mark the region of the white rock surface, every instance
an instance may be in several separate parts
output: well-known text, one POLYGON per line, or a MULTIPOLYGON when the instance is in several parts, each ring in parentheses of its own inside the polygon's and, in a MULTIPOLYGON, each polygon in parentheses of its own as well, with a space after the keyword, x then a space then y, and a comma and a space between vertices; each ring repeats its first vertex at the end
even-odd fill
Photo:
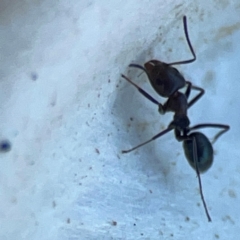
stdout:
MULTIPOLYGON (((239 202, 240 188, 240 150, 239 146, 240 92, 240 44, 240 3, 236 1, 210 0, 181 1, 133 0, 124 2, 119 0, 83 1, 0 1, 0 101, 0 137, 12 142, 11 152, 1 153, 0 184, 0 240, 66 240, 89 239, 207 239, 222 239, 235 240, 239 237, 240 206, 239 202), (132 153, 122 155, 120 150, 130 148, 149 138, 167 126, 173 114, 159 115, 156 107, 143 97, 129 84, 119 76, 123 72, 161 101, 166 100, 158 97, 151 87, 145 75, 134 69, 129 70, 127 66, 132 62, 141 64, 153 58, 168 62, 187 59, 191 56, 184 37, 182 22, 183 14, 188 17, 189 34, 197 56, 197 62, 177 67, 187 79, 206 90, 204 97, 189 110, 192 125, 199 123, 218 123, 229 124, 231 129, 216 142, 214 166, 202 178, 203 189, 213 222, 208 224, 201 202, 196 174, 189 166, 183 153, 181 143, 177 142, 171 133, 132 153)), ((216 131, 205 129, 204 133, 211 138, 216 131)))

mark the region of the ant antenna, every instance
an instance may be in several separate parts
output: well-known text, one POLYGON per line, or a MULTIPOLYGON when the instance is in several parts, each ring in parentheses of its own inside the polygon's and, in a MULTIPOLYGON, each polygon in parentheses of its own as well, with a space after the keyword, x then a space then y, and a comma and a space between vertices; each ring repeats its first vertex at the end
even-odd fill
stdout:
POLYGON ((161 105, 160 103, 145 91, 136 84, 129 79, 129 78, 122 74, 121 73, 121 77, 122 77, 138 89, 139 92, 141 93, 147 98, 155 104, 159 106, 160 105, 161 105))

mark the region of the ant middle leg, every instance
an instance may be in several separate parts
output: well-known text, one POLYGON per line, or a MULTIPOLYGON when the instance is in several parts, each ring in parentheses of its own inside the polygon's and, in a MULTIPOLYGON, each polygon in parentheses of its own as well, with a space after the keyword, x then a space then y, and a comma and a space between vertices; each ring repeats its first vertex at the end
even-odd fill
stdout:
POLYGON ((193 90, 200 91, 188 104, 188 108, 189 108, 194 104, 204 95, 205 91, 204 89, 196 86, 192 85, 192 83, 188 81, 186 81, 187 86, 188 85, 186 90, 185 93, 186 98, 188 99, 190 95, 192 89, 193 90))

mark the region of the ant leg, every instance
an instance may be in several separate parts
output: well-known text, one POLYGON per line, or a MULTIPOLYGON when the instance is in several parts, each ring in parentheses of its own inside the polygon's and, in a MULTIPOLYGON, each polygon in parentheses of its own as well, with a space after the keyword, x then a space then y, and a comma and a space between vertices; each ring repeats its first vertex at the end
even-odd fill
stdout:
POLYGON ((133 82, 127 77, 125 75, 121 74, 122 77, 138 89, 139 92, 143 95, 149 100, 160 107, 163 105, 161 104, 149 94, 136 84, 133 82))
POLYGON ((189 85, 188 86, 185 93, 187 100, 190 94, 191 90, 196 90, 201 92, 197 94, 188 104, 188 108, 189 108, 194 104, 203 96, 205 92, 204 89, 201 88, 196 86, 192 85, 192 83, 188 81, 185 82, 189 85))
POLYGON ((184 31, 187 42, 191 52, 193 56, 193 58, 189 60, 181 61, 170 63, 167 65, 172 65, 187 64, 195 61, 196 59, 196 55, 190 41, 188 33, 187 24, 187 18, 185 15, 183 18, 184 31))
POLYGON ((183 135, 181 135, 181 131, 177 129, 175 129, 175 135, 177 140, 179 141, 183 141, 192 139, 193 143, 193 158, 194 160, 196 173, 198 178, 200 193, 202 201, 204 206, 205 212, 207 216, 209 223, 211 220, 211 218, 208 212, 207 206, 205 201, 202 189, 202 187, 200 173, 198 165, 198 161, 197 148, 196 138, 194 137, 190 137, 188 136, 186 131, 183 131, 183 135))
POLYGON ((122 153, 128 153, 148 143, 162 136, 173 129, 174 128, 168 128, 164 130, 153 137, 147 141, 141 144, 140 144, 133 148, 128 150, 123 150, 122 153))
POLYGON ((211 222, 211 218, 209 214, 208 210, 204 197, 202 189, 202 186, 200 174, 198 166, 198 161, 197 150, 197 146, 195 137, 193 137, 193 154, 195 165, 196 173, 198 178, 200 193, 202 201, 204 206, 205 212, 209 222, 211 222))
POLYGON ((187 88, 185 92, 185 95, 188 100, 189 97, 191 92, 192 84, 191 82, 187 81, 186 80, 187 88))
POLYGON ((221 124, 214 124, 208 123, 210 124, 206 123, 208 124, 199 124, 194 126, 189 129, 191 131, 196 129, 208 127, 215 128, 220 128, 224 130, 220 130, 220 132, 216 134, 212 141, 212 144, 214 144, 219 137, 230 129, 230 126, 221 124))

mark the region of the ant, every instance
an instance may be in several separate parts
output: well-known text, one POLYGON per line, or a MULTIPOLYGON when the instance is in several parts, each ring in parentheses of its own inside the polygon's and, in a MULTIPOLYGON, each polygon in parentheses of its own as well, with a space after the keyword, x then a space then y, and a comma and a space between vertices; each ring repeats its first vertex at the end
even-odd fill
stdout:
POLYGON ((193 59, 171 63, 169 64, 155 60, 151 60, 144 64, 145 68, 136 64, 131 64, 128 66, 140 68, 145 71, 149 79, 152 86, 156 91, 160 95, 169 99, 163 105, 154 98, 153 97, 123 74, 121 76, 138 89, 138 91, 148 99, 159 107, 159 113, 164 114, 168 111, 174 112, 173 120, 166 129, 157 134, 147 141, 138 145, 131 149, 122 151, 122 153, 128 153, 156 139, 173 130, 174 130, 175 136, 178 141, 183 142, 183 147, 185 155, 190 165, 196 172, 198 179, 201 198, 204 206, 205 212, 209 222, 211 221, 211 218, 207 208, 202 189, 200 174, 208 170, 211 166, 213 162, 213 148, 212 146, 219 137, 231 128, 227 125, 207 123, 196 125, 192 127, 189 127, 190 123, 187 113, 187 109, 193 105, 204 93, 203 89, 192 85, 190 81, 185 81, 184 77, 180 74, 178 70, 170 66, 173 65, 191 63, 197 59, 189 39, 187 28, 187 20, 185 15, 183 21, 185 35, 190 49, 193 55, 193 59), (194 131, 205 127, 218 128, 223 129, 214 136, 212 143, 203 133, 194 131), (188 102, 189 95, 192 89, 200 91, 200 93, 188 102), (188 85, 185 93, 178 92, 178 90, 186 85, 188 85))

